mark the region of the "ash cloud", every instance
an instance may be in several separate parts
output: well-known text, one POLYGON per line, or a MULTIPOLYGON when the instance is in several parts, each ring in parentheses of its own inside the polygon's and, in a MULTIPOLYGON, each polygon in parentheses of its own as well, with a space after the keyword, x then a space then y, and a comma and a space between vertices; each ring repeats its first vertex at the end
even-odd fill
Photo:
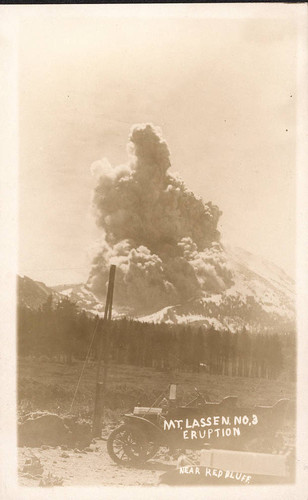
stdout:
POLYGON ((232 275, 219 242, 220 238, 217 226, 221 213, 218 207, 209 202, 205 203, 185 186, 182 180, 168 171, 171 165, 169 149, 159 129, 150 124, 134 126, 131 131, 128 146, 129 160, 127 164, 113 167, 105 160, 95 162, 91 167, 98 180, 93 199, 97 225, 102 229, 102 239, 99 251, 93 261, 89 282, 94 293, 101 298, 105 296, 110 264, 115 264, 117 268, 116 276, 115 305, 129 309, 136 314, 147 313, 169 305, 180 303, 207 293, 217 293, 227 288, 232 283, 232 275))

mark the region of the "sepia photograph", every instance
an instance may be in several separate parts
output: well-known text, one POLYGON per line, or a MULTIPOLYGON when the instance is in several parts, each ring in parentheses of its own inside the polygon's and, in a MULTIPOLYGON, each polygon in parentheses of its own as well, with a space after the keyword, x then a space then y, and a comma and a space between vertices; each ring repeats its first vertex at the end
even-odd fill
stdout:
POLYGON ((46 492, 56 486, 65 499, 65 487, 124 487, 128 496, 131 487, 189 487, 205 496, 212 485, 219 498, 220 488, 244 486, 246 499, 255 485, 288 486, 296 484, 298 349, 296 290, 296 241, 299 104, 300 15, 302 6, 231 5, 195 4, 177 5, 83 6, 25 7, 19 12, 16 47, 16 115, 18 127, 16 317, 16 473, 19 488, 46 492))

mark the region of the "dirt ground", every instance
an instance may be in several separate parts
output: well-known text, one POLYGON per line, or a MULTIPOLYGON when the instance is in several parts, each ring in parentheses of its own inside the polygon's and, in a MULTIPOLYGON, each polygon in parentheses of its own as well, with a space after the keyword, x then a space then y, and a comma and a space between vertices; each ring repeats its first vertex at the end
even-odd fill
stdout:
POLYGON ((130 468, 117 465, 112 461, 107 452, 105 440, 98 440, 89 447, 92 451, 62 449, 66 447, 46 447, 34 448, 22 447, 18 449, 19 484, 22 486, 39 486, 42 478, 47 478, 49 473, 63 480, 62 486, 139 486, 157 486, 159 483, 159 478, 163 473, 176 467, 176 461, 159 451, 155 458, 138 468, 130 468), (28 474, 22 473, 25 464, 27 459, 31 459, 33 455, 39 459, 44 471, 37 477, 32 477, 28 474))

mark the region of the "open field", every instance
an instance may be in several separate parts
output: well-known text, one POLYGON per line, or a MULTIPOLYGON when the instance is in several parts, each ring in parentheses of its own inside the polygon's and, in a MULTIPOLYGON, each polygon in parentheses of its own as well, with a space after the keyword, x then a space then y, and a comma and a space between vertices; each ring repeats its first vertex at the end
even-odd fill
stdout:
MULTIPOLYGON (((170 383, 176 383, 178 387, 178 397, 181 401, 186 402, 194 397, 194 386, 201 392, 208 395, 211 401, 218 401, 229 395, 238 396, 238 406, 244 405, 253 406, 257 404, 271 405, 283 397, 294 401, 296 390, 295 383, 278 380, 271 380, 255 378, 231 377, 220 375, 210 375, 206 373, 173 373, 159 372, 153 369, 124 365, 111 365, 108 374, 108 387, 105 404, 107 418, 127 410, 138 403, 145 406, 153 404, 155 400, 163 391, 167 390, 170 383)), ((50 410, 62 415, 69 412, 73 399, 78 380, 82 370, 83 363, 77 360, 71 365, 49 361, 20 359, 18 375, 19 393, 19 411, 50 410)), ((71 413, 87 419, 92 417, 94 401, 96 366, 95 362, 89 362, 85 368, 73 406, 71 413)))

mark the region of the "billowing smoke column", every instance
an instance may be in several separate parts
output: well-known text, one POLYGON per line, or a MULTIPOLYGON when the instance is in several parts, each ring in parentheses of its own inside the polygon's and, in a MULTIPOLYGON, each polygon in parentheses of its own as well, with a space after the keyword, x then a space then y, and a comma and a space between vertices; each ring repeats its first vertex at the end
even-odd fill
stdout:
POLYGON ((128 164, 113 168, 105 160, 96 162, 92 166, 100 175, 94 196, 94 204, 98 225, 103 231, 101 247, 93 262, 89 282, 94 293, 99 297, 105 296, 110 264, 117 264, 115 301, 116 305, 131 309, 134 314, 148 313, 169 305, 175 304, 199 297, 205 293, 220 292, 230 285, 232 277, 220 246, 217 225, 221 213, 218 208, 210 202, 206 204, 187 189, 183 181, 168 172, 170 165, 168 146, 162 138, 160 130, 149 124, 133 126, 129 139, 130 160, 128 164))

